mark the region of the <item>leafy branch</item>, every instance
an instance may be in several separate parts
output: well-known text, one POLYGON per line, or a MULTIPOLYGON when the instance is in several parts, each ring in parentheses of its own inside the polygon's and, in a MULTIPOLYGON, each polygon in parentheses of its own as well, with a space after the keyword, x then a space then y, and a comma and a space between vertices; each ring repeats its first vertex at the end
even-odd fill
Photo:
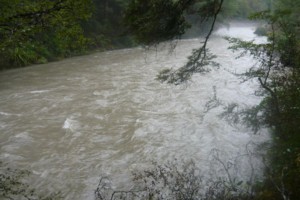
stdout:
MULTIPOLYGON (((219 64, 212 60, 217 57, 208 51, 207 46, 210 37, 213 31, 218 15, 221 11, 221 10, 224 0, 219 1, 221 2, 215 1, 213 2, 215 3, 212 18, 212 23, 210 27, 209 31, 206 36, 204 41, 202 42, 203 44, 200 48, 196 49, 194 49, 192 53, 193 54, 188 57, 188 62, 182 67, 176 70, 168 69, 163 70, 158 74, 157 79, 158 80, 162 82, 166 82, 170 84, 174 84, 177 85, 189 80, 194 73, 203 73, 208 71, 210 70, 203 68, 206 66, 210 65, 215 66, 219 66, 219 64)), ((204 17, 208 19, 207 15, 204 17)))

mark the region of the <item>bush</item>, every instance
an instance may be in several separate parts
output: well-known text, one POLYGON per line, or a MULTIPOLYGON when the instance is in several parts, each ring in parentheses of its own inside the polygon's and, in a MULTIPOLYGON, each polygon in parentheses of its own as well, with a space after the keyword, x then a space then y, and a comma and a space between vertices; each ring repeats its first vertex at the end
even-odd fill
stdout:
POLYGON ((31 172, 27 170, 12 168, 7 166, 2 162, 0 160, 0 199, 7 200, 15 199, 19 199, 36 200, 36 199, 43 200, 57 200, 62 199, 61 195, 59 193, 46 195, 41 194, 34 188, 29 184, 27 179, 31 174, 31 172))
POLYGON ((237 156, 227 161, 220 159, 222 152, 218 150, 213 150, 207 164, 211 167, 208 171, 200 168, 192 161, 186 162, 177 160, 163 164, 154 163, 146 169, 141 169, 135 170, 132 174, 132 182, 133 186, 128 190, 113 190, 109 178, 105 177, 101 178, 95 192, 95 200, 118 199, 136 199, 140 200, 167 199, 181 200, 185 199, 194 200, 246 200, 255 199, 255 195, 260 188, 259 184, 261 177, 260 169, 253 167, 257 166, 256 159, 261 157, 254 154, 250 148, 252 143, 247 146, 247 153, 244 155, 237 156), (248 166, 246 170, 244 166, 248 166), (244 173, 248 175, 240 175, 244 173))
POLYGON ((260 27, 257 27, 254 33, 259 36, 267 36, 268 30, 267 28, 263 26, 258 26, 260 27))

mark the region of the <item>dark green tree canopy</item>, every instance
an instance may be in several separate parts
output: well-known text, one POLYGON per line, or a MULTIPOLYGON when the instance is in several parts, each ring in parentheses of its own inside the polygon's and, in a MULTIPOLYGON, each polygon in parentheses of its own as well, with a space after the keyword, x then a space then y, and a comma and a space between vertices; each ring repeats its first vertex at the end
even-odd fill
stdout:
POLYGON ((80 47, 86 42, 82 34, 82 30, 80 24, 81 21, 86 19, 90 16, 92 5, 90 0, 53 0, 49 1, 27 0, 1 0, 0 5, 0 54, 1 56, 0 63, 7 63, 11 65, 19 65, 21 66, 30 63, 40 62, 42 59, 46 59, 51 54, 55 54, 63 56, 68 54, 68 52, 80 47))
POLYGON ((187 7, 191 5, 195 1, 191 0, 181 0, 177 1, 169 0, 133 0, 130 4, 125 17, 125 21, 128 26, 130 30, 135 36, 138 41, 143 43, 147 45, 173 39, 180 36, 180 35, 184 34, 185 30, 189 27, 184 17, 184 12, 187 7))

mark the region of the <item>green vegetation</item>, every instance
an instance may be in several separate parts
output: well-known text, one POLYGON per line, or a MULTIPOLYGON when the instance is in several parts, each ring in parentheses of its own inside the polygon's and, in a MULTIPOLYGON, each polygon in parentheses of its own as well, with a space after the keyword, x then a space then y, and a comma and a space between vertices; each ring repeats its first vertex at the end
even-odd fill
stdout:
MULTIPOLYGON (((236 171, 236 166, 239 159, 235 159, 235 162, 224 162, 219 158, 220 152, 216 150, 211 154, 210 164, 211 170, 208 174, 204 174, 196 165, 192 160, 183 164, 177 161, 170 162, 163 164, 154 163, 151 167, 146 170, 133 172, 133 181, 135 184, 133 189, 127 191, 123 190, 117 191, 112 189, 109 183, 109 179, 105 177, 101 178, 95 192, 95 200, 122 199, 150 200, 159 199, 169 199, 180 200, 184 199, 197 200, 230 200, 253 199, 256 190, 252 180, 256 174, 254 173, 246 180, 241 180, 235 175, 236 171), (225 175, 223 176, 214 176, 214 170, 222 171, 225 175)), ((248 154, 249 158, 252 156, 248 154)))
POLYGON ((258 26, 260 27, 257 27, 254 33, 259 36, 267 36, 268 31, 266 27, 262 26, 258 26))
POLYGON ((273 145, 269 152, 270 166, 266 172, 268 175, 272 174, 272 178, 266 180, 260 199, 297 199, 300 195, 300 179, 299 175, 300 169, 299 161, 300 155, 300 131, 299 127, 300 117, 300 67, 300 25, 299 11, 300 5, 300 1, 287 1, 277 0, 274 10, 256 13, 252 18, 265 20, 268 24, 269 30, 267 33, 269 41, 267 44, 255 44, 252 42, 246 42, 231 38, 228 40, 234 44, 231 48, 235 50, 240 49, 249 54, 259 61, 260 64, 245 74, 249 78, 257 78, 262 88, 266 93, 266 97, 256 108, 256 113, 252 116, 255 118, 262 114, 260 124, 273 128, 273 145))
MULTIPOLYGON (((158 76, 159 80, 174 84, 180 84, 187 80, 195 73, 209 72, 208 66, 219 66, 213 61, 214 55, 210 54, 206 46, 219 15, 230 18, 244 18, 254 11, 258 13, 252 15, 252 19, 266 21, 267 29, 257 30, 259 34, 267 35, 269 41, 265 44, 257 44, 253 42, 247 42, 234 38, 227 38, 232 45, 231 49, 242 51, 249 54, 258 60, 258 64, 243 75, 248 79, 257 79, 264 94, 264 100, 257 106, 244 113, 244 119, 257 130, 261 125, 271 128, 273 139, 273 143, 268 152, 264 183, 245 183, 231 177, 229 173, 226 180, 219 179, 212 181, 206 192, 201 193, 199 187, 204 186, 194 164, 182 167, 187 170, 180 171, 175 165, 158 166, 151 171, 142 172, 134 176, 136 180, 145 183, 143 190, 144 199, 260 199, 285 200, 290 199, 295 200, 300 197, 300 100, 300 0, 267 0, 263 1, 253 0, 227 0, 136 0, 130 1, 114 0, 110 1, 66 0, 41 1, 31 0, 1 0, 0 5, 0 68, 9 68, 13 66, 22 66, 34 63, 42 63, 59 58, 81 53, 87 48, 98 48, 103 49, 131 45, 132 41, 121 21, 126 5, 125 21, 130 32, 141 44, 150 45, 182 36, 192 23, 197 22, 204 31, 206 36, 203 45, 198 49, 194 50, 186 65, 177 70, 163 70, 158 76), (172 193, 164 193, 166 187, 172 193), (248 188, 247 193, 240 188, 248 188)), ((26 192, 28 187, 18 180, 28 172, 14 172, 13 178, 1 173, 1 195, 8 198, 12 195, 21 195, 24 190, 17 188, 26 186, 26 192), (16 190, 9 186, 16 185, 16 190)), ((114 191, 110 196, 119 195, 127 195, 131 197, 137 195, 140 191, 114 191)), ((98 199, 104 199, 102 189, 106 187, 100 182, 95 194, 98 199)), ((225 167, 225 172, 229 172, 226 165, 219 163, 225 167)), ((236 105, 232 105, 229 110, 233 110, 236 105)))
POLYGON ((0 199, 4 200, 19 199, 33 200, 37 199, 42 200, 58 200, 62 199, 62 198, 58 192, 54 194, 41 194, 31 186, 27 179, 31 174, 31 172, 27 170, 24 170, 12 168, 7 166, 2 162, 0 160, 0 199))
POLYGON ((239 19, 246 19, 252 14, 256 12, 261 12, 259 11, 270 9, 272 0, 227 0, 225 3, 223 8, 225 12, 224 15, 226 15, 232 18, 239 19))
POLYGON ((87 19, 90 15, 91 6, 91 2, 86 0, 81 0, 77 1, 71 0, 40 1, 30 0, 2 0, 0 4, 0 64, 1 68, 9 68, 12 66, 22 66, 34 63, 43 63, 58 57, 63 57, 73 55, 83 50, 82 49, 88 41, 83 35, 83 31, 80 25, 80 22, 87 19))
POLYGON ((135 1, 131 1, 126 13, 125 19, 128 26, 138 41, 147 45, 158 43, 167 40, 169 40, 180 37, 185 31, 188 26, 184 17, 183 12, 191 5, 192 1, 190 0, 182 0, 178 1, 166 0, 137 0, 135 1))
POLYGON ((123 22, 123 18, 125 10, 128 5, 130 0, 93 0, 93 9, 91 18, 87 21, 82 23, 82 28, 83 26, 85 36, 91 40, 89 48, 102 50, 107 49, 126 47, 134 46, 133 38, 128 34, 123 22))
MULTIPOLYGON (((211 18, 215 11, 216 7, 218 1, 186 0, 180 0, 176 1, 168 0, 153 0, 149 1, 143 0, 59 0, 47 1, 25 0, 2 0, 0 3, 0 69, 5 69, 24 66, 37 63, 42 63, 80 54, 96 49, 101 50, 126 47, 130 47, 136 44, 132 36, 134 36, 137 42, 148 45, 181 37, 192 24, 194 28, 187 32, 186 36, 191 37, 197 36, 202 33, 206 33, 210 30, 211 18)), ((220 13, 222 19, 231 18, 244 18, 248 13, 268 7, 269 0, 262 1, 232 0, 225 0, 223 8, 224 11, 220 13)))
POLYGON ((126 30, 122 24, 123 12, 128 1, 124 0, 114 0, 110 1, 96 0, 58 0, 48 1, 26 0, 1 0, 0 5, 0 69, 4 69, 24 66, 37 63, 44 63, 62 58, 80 54, 92 49, 105 49, 117 47, 132 46, 133 42, 126 32, 126 30))

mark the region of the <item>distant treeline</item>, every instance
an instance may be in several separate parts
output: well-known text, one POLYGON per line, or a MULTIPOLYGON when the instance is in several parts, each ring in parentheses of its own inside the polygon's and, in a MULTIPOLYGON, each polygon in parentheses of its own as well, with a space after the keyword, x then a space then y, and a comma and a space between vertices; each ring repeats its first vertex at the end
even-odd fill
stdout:
MULTIPOLYGON (((95 49, 100 50, 128 47, 135 45, 134 39, 126 28, 123 22, 123 17, 127 7, 131 0, 56 0, 48 1, 26 0, 1 0, 0 5, 0 69, 4 69, 24 66, 39 63, 43 63, 85 53, 95 49)), ((224 9, 222 19, 227 18, 237 18, 241 19, 245 18, 252 12, 266 9, 270 7, 269 3, 271 0, 260 1, 258 0, 227 0, 224 9)), ((186 13, 189 23, 193 24, 197 24, 198 19, 196 14, 186 13)), ((191 37, 196 35, 202 31, 196 28, 188 32, 191 37)))

